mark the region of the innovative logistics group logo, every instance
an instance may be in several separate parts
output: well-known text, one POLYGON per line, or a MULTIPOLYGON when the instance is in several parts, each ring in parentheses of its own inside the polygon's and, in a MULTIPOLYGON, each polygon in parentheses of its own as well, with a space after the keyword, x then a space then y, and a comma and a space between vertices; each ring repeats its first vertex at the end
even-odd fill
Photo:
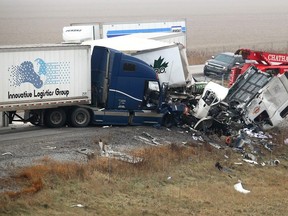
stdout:
POLYGON ((163 59, 161 56, 156 60, 154 60, 154 65, 152 66, 153 65, 149 65, 154 68, 155 72, 158 74, 166 73, 166 68, 167 68, 169 63, 164 61, 164 57, 163 59))
POLYGON ((42 58, 37 58, 34 62, 29 61, 25 61, 18 65, 12 65, 8 70, 10 74, 10 80, 9 78, 10 85, 15 87, 19 86, 24 83, 31 83, 35 88, 39 89, 45 85, 54 84, 70 84, 70 62, 52 62, 46 63, 42 58))
POLYGON ((70 62, 45 62, 42 58, 37 58, 34 62, 30 61, 24 61, 18 65, 13 65, 8 68, 8 71, 10 75, 9 82, 11 87, 18 87, 25 83, 32 84, 35 88, 32 92, 30 88, 24 89, 18 89, 22 92, 17 92, 17 88, 12 88, 12 92, 8 91, 8 99, 18 99, 39 98, 41 99, 45 97, 57 97, 62 96, 66 97, 70 94, 68 89, 64 90, 60 88, 61 85, 70 84, 70 62))

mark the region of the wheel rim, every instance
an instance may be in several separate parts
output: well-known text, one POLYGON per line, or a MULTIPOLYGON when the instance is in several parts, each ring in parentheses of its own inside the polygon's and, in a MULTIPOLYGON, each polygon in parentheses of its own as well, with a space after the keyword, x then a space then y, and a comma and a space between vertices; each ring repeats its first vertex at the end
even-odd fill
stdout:
POLYGON ((63 115, 59 112, 55 112, 51 115, 50 119, 52 123, 56 125, 61 123, 63 119, 62 116, 63 115))
POLYGON ((84 123, 86 123, 87 119, 88 118, 86 114, 82 112, 79 112, 75 117, 75 122, 80 125, 84 123))

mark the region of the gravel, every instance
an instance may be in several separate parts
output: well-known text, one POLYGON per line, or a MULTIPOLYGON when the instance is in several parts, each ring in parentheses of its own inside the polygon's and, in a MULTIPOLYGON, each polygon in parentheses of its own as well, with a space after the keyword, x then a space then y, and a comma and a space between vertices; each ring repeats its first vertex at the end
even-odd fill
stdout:
POLYGON ((13 174, 14 169, 19 167, 28 166, 39 163, 44 158, 50 158, 59 161, 64 161, 88 162, 88 157, 91 153, 100 154, 99 141, 101 141, 109 146, 113 151, 126 153, 136 148, 151 146, 155 146, 158 144, 178 143, 191 142, 192 138, 191 133, 176 127, 169 129, 161 127, 143 126, 116 126, 98 127, 76 128, 69 128, 69 127, 57 129, 42 128, 29 125, 22 126, 14 126, 0 130, 0 178, 6 177, 13 174))

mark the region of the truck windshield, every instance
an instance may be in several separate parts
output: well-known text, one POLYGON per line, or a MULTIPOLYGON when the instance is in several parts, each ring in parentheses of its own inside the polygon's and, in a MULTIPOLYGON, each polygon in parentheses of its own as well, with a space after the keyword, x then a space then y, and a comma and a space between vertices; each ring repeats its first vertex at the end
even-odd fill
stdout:
POLYGON ((232 63, 234 59, 233 56, 222 54, 220 54, 216 56, 215 59, 215 60, 227 63, 232 63))

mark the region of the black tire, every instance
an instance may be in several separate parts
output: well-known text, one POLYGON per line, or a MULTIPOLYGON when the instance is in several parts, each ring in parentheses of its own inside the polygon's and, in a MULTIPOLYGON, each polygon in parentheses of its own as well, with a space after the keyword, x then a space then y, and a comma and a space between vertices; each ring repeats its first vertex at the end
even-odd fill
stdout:
POLYGON ((163 126, 169 128, 171 128, 174 124, 175 126, 175 121, 173 115, 171 114, 167 114, 163 117, 162 124, 163 126))
POLYGON ((91 118, 90 114, 88 110, 84 108, 75 108, 72 112, 70 116, 70 120, 69 122, 72 127, 85 127, 89 125, 91 118))
POLYGON ((204 76, 209 76, 209 74, 205 69, 203 73, 204 73, 204 76))
POLYGON ((40 126, 41 124, 41 116, 35 113, 34 115, 33 113, 33 116, 29 118, 29 122, 34 125, 36 126, 40 126))
POLYGON ((58 128, 63 127, 66 123, 66 121, 67 117, 65 111, 63 109, 57 108, 59 109, 51 109, 47 111, 46 110, 45 117, 45 124, 47 127, 54 128, 58 128))

